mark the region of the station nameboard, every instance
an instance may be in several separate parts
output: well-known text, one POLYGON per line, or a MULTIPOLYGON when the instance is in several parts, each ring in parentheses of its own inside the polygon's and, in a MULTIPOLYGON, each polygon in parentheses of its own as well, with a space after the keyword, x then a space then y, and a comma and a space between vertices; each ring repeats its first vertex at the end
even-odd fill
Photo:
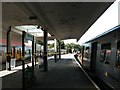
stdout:
POLYGON ((29 40, 33 41, 33 35, 32 35, 28 33, 26 33, 25 36, 25 41, 29 40))

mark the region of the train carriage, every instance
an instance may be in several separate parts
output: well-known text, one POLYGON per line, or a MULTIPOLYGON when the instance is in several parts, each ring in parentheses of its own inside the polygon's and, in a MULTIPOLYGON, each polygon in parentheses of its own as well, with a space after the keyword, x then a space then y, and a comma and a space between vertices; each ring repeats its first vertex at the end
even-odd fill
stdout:
POLYGON ((119 78, 120 74, 120 25, 119 25, 115 27, 102 34, 91 40, 83 44, 84 48, 82 56, 83 58, 81 59, 82 61, 81 65, 86 69, 86 68, 96 75, 98 77, 107 84, 111 87, 117 90, 119 90, 120 88, 120 76, 119 78))

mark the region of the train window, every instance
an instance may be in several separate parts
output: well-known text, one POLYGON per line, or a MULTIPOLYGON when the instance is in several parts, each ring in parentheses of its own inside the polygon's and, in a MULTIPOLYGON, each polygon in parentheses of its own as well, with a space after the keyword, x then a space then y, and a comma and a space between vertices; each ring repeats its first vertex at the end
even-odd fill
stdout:
POLYGON ((2 50, 0 50, 0 56, 2 56, 2 50))
POLYGON ((104 49, 111 49, 111 43, 104 43, 106 44, 102 44, 101 47, 102 51, 104 49))
POLYGON ((85 58, 89 58, 89 47, 86 47, 85 51, 84 49, 84 56, 85 58))
POLYGON ((120 41, 118 41, 117 44, 117 58, 116 63, 116 67, 120 69, 120 41))
POLYGON ((106 44, 102 44, 101 47, 100 60, 100 61, 106 63, 104 64, 109 64, 110 57, 111 53, 111 43, 104 43, 106 44))

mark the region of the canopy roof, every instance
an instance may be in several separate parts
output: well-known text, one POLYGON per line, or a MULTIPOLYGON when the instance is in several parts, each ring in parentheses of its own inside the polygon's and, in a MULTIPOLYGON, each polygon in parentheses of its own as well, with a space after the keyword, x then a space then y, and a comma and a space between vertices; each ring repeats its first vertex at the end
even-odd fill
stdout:
MULTIPOLYGON (((89 28, 104 12, 113 2, 3 2, 2 7, 2 19, 3 31, 3 35, 7 31, 9 26, 13 26, 12 27, 17 30, 15 27, 15 26, 28 25, 36 25, 32 28, 36 28, 38 26, 40 26, 47 30, 48 32, 52 37, 52 39, 55 38, 59 40, 71 39, 75 39, 79 40, 80 38, 89 28)), ((38 33, 34 34, 37 36, 37 34, 40 35, 41 31, 35 31, 38 33)), ((32 30, 30 32, 32 34, 35 32, 32 30)), ((41 39, 40 37, 37 39, 41 39)))

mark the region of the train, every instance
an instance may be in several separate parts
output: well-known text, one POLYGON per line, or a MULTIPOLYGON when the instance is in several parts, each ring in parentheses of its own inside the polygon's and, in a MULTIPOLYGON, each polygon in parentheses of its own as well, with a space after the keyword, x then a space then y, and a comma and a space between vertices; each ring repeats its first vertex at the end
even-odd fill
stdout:
POLYGON ((77 56, 78 61, 79 59, 79 62, 81 65, 85 70, 89 70, 92 74, 96 76, 107 85, 113 89, 118 90, 120 90, 120 25, 119 25, 115 27, 114 27, 107 31, 88 41, 83 44, 82 47, 83 47, 81 53, 80 52, 77 56))
MULTIPOLYGON (((22 46, 21 46, 13 45, 15 46, 11 46, 11 50, 10 55, 11 53, 11 59, 14 58, 18 61, 20 61, 22 56, 22 46)), ((7 49, 6 45, 2 45, 1 43, 0 48, 0 64, 2 64, 6 63, 6 58, 7 56, 6 55, 6 50, 7 52, 6 48, 7 49)), ((30 57, 31 59, 32 51, 32 46, 25 46, 25 58, 31 60, 30 57)), ((42 47, 38 44, 36 44, 36 55, 39 56, 41 48, 40 50, 40 47, 42 47)))
MULTIPOLYGON (((11 50, 10 55, 11 53, 11 59, 14 58, 19 61, 20 59, 21 61, 22 53, 22 47, 20 46, 11 46, 11 50)), ((6 53, 6 47, 7 49, 6 45, 1 45, 0 48, 1 46, 0 51, 0 64, 5 63, 6 63, 6 56, 7 58, 6 53)), ((31 47, 26 47, 25 52, 25 56, 26 58, 30 58, 31 56, 31 47)))

